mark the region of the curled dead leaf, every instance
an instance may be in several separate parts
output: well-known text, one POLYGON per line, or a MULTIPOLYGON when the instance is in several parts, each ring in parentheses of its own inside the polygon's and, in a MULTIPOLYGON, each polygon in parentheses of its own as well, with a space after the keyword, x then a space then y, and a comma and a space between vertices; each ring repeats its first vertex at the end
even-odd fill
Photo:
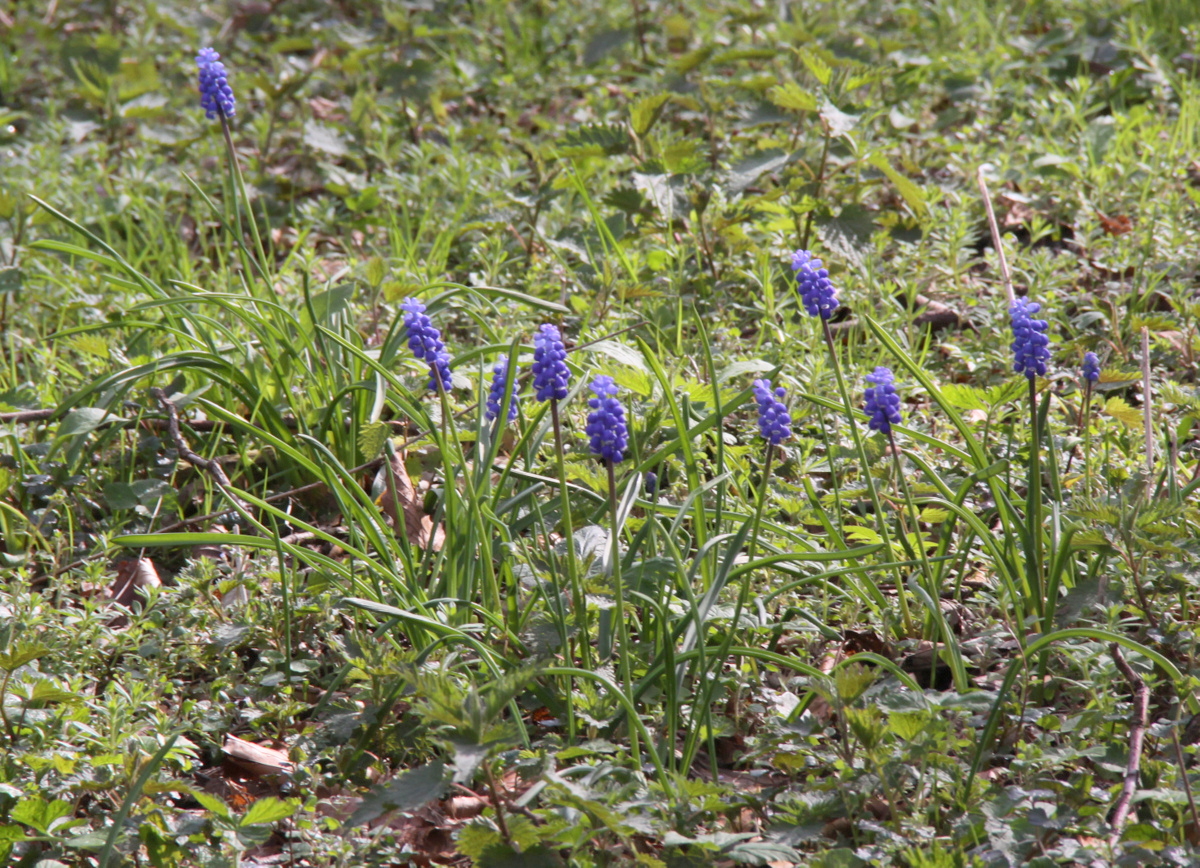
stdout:
POLYGON ((444 541, 444 532, 440 524, 435 526, 430 517, 424 513, 422 501, 418 497, 401 455, 393 454, 384 468, 387 483, 379 499, 379 505, 398 533, 402 527, 410 543, 421 548, 428 546, 432 535, 432 546, 435 551, 440 550, 444 541))

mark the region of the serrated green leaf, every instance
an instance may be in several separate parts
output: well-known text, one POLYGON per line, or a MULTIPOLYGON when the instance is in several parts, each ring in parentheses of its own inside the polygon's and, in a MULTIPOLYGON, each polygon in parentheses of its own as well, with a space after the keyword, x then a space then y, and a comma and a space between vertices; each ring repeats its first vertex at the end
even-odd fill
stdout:
POLYGON ((700 47, 677 58, 669 65, 673 71, 682 75, 691 71, 706 62, 714 52, 714 46, 709 45, 700 47))
POLYGON ((362 426, 359 433, 358 444, 360 452, 364 459, 370 460, 379 454, 390 434, 390 429, 388 424, 382 420, 362 426))
POLYGON ((556 151, 559 156, 574 157, 616 155, 627 151, 630 144, 629 135, 625 128, 618 124, 585 124, 569 132, 556 143, 556 151))
POLYGON ((109 421, 124 421, 119 417, 111 414, 101 408, 85 407, 74 410, 64 418, 57 431, 57 436, 61 438, 89 433, 109 421))
POLYGON ((50 653, 50 649, 46 646, 39 643, 31 643, 21 642, 11 649, 0 653, 0 669, 11 672, 32 661, 50 653))
POLYGON ((276 822, 292 815, 299 807, 300 803, 298 799, 285 800, 272 796, 268 796, 255 802, 240 819, 239 826, 245 827, 254 825, 269 824, 276 822))
POLYGON ((0 268, 0 294, 11 293, 17 292, 21 289, 23 281, 23 271, 18 267, 10 266, 8 267, 0 268))
POLYGON ((588 346, 587 352, 605 356, 619 363, 643 372, 648 370, 642 354, 636 349, 612 340, 602 340, 588 346))
POLYGON ((859 117, 844 112, 831 102, 826 99, 819 108, 819 115, 829 136, 834 138, 846 135, 857 125, 859 117))
POLYGON ((641 137, 646 135, 661 115, 662 111, 666 104, 671 98, 671 94, 655 94, 641 98, 631 106, 630 111, 631 125, 635 134, 641 137))
POLYGON ((941 392, 945 400, 954 407, 961 410, 977 410, 984 411, 988 410, 988 404, 985 400, 985 393, 978 388, 965 384, 949 384, 941 387, 941 392))
POLYGON ((823 86, 828 86, 832 76, 832 69, 821 57, 810 51, 802 51, 799 56, 809 71, 819 82, 823 86))
POLYGON ((893 712, 888 715, 888 727, 902 739, 906 741, 912 740, 923 731, 928 724, 930 717, 929 712, 922 710, 909 712, 893 712))
POLYGON ((404 773, 391 781, 373 788, 346 822, 346 827, 353 828, 367 823, 388 812, 395 810, 414 810, 441 796, 445 789, 445 765, 438 760, 404 773))
POLYGON ((883 173, 896 188, 906 203, 918 219, 923 223, 929 219, 929 211, 924 195, 919 187, 912 181, 894 169, 883 154, 877 153, 869 157, 869 162, 883 173))
POLYGON ((748 841, 734 846, 727 851, 728 856, 739 863, 754 865, 765 865, 775 862, 786 862, 796 864, 801 862, 802 858, 796 850, 789 846, 779 843, 768 841, 748 841))
POLYGON ((788 82, 772 88, 768 91, 768 99, 779 108, 795 111, 816 111, 818 107, 817 98, 794 82, 788 82))
POLYGON ((1142 412, 1128 404, 1125 400, 1118 396, 1112 396, 1104 403, 1104 413, 1116 419, 1131 429, 1137 430, 1143 426, 1143 416, 1142 412))
POLYGON ((189 792, 203 807, 220 817, 227 819, 232 816, 231 812, 227 805, 219 798, 202 790, 193 789, 189 792))

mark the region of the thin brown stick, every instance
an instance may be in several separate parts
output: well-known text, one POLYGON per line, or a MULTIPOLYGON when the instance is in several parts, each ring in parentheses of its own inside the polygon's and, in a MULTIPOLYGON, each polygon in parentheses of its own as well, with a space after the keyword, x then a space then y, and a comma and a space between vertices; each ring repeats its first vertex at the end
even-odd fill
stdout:
POLYGON ((1153 409, 1151 386, 1151 373, 1149 351, 1149 332, 1147 327, 1142 327, 1141 332, 1141 343, 1142 355, 1141 364, 1143 383, 1143 405, 1145 448, 1145 470, 1148 485, 1154 470, 1155 451, 1154 444, 1153 409))
POLYGON ((150 394, 160 405, 167 414, 167 432, 182 459, 208 473, 221 489, 223 493, 243 509, 248 509, 247 505, 231 492, 232 484, 218 460, 205 458, 194 452, 187 443, 180 429, 178 411, 174 403, 169 400, 163 390, 157 387, 151 387, 150 394))
POLYGON ((1000 232, 993 208, 989 191, 984 176, 982 165, 977 172, 977 181, 983 198, 989 225, 998 259, 1002 276, 1008 304, 1012 305, 1015 300, 1015 293, 1008 264, 1005 255, 1000 232))
POLYGON ((1149 690, 1144 681, 1129 665, 1124 658, 1117 643, 1111 643, 1110 652, 1116 666, 1130 686, 1133 696, 1133 718, 1130 728, 1130 742, 1129 755, 1122 790, 1111 815, 1110 846, 1115 846, 1119 841, 1131 807, 1132 799, 1137 790, 1140 774, 1140 758, 1148 722, 1149 690))

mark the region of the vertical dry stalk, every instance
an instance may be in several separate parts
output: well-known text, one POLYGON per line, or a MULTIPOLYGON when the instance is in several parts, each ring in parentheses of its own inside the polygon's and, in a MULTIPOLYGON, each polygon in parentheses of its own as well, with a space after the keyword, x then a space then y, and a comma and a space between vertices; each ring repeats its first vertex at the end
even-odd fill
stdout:
POLYGON ((1000 233, 983 170, 982 165, 977 172, 977 181, 983 198, 989 225, 998 259, 1008 303, 1011 307, 1015 300, 1015 295, 1010 272, 1005 255, 1000 233))
POLYGON ((1140 758, 1148 722, 1149 690, 1143 679, 1131 668, 1122 655, 1118 644, 1111 643, 1110 653, 1118 669, 1129 684, 1133 695, 1133 718, 1131 722, 1129 755, 1122 790, 1113 811, 1111 821, 1112 830, 1109 841, 1111 847, 1118 843, 1131 807, 1132 799, 1136 792, 1140 774, 1140 758))
POLYGON ((1154 452, 1153 419, 1149 346, 1149 332, 1147 327, 1142 327, 1141 332, 1141 349, 1142 357, 1141 361, 1143 384, 1143 404, 1145 447, 1145 471, 1148 479, 1153 473, 1154 467, 1154 452))

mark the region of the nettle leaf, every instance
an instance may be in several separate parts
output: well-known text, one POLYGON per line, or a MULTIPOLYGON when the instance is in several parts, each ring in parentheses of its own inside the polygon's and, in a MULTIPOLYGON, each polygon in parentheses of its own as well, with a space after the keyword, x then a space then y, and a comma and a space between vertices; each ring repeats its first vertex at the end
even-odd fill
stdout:
POLYGON ((10 266, 8 267, 0 268, 0 294, 11 293, 15 293, 21 289, 23 282, 23 271, 18 267, 10 266))
POLYGON ((628 152, 630 141, 627 130, 619 124, 597 124, 584 124, 569 132, 556 143, 556 150, 559 157, 611 156, 628 152))
POLYGON ((798 864, 803 860, 798 851, 784 844, 768 841, 747 841, 736 845, 725 852, 729 857, 742 864, 759 865, 765 865, 777 862, 784 862, 798 864))
POLYGON ((109 421, 124 421, 121 417, 110 414, 106 409, 92 407, 75 409, 64 418, 58 429, 57 434, 60 438, 90 433, 109 421))
POLYGON ((929 210, 923 193, 918 185, 894 169, 882 154, 876 153, 869 158, 868 162, 880 170, 896 188, 905 202, 922 223, 926 222, 929 218, 929 210))
POLYGON ((13 649, 0 652, 0 670, 11 672, 51 652, 49 647, 39 643, 30 643, 20 642, 13 649))
POLYGON ((754 183, 762 175, 780 169, 790 161, 790 154, 780 149, 770 149, 756 153, 732 166, 725 179, 726 192, 731 196, 740 194, 754 183))
POLYGON ((949 384, 941 387, 940 391, 944 399, 953 407, 960 410, 974 410, 987 411, 989 404, 985 399, 986 393, 981 389, 965 384, 949 384))
POLYGON ((819 115, 830 137, 837 137, 847 135, 857 124, 859 117, 845 113, 831 102, 827 100, 822 103, 819 111, 819 115))
POLYGON ((818 219, 818 234, 824 244, 839 257, 856 267, 861 268, 866 254, 872 249, 871 240, 875 230, 875 226, 871 212, 861 205, 853 204, 845 206, 837 217, 818 219))
POLYGON ((822 86, 828 86, 832 76, 832 69, 821 57, 811 51, 800 51, 800 58, 812 75, 819 81, 822 86))
POLYGON ((670 69, 679 74, 685 74, 695 69, 707 61, 714 54, 715 46, 706 45, 680 56, 670 63, 670 69))
POLYGON ((1104 412, 1108 415, 1116 419, 1131 429, 1136 430, 1141 429, 1143 422, 1143 415, 1141 411, 1129 405, 1125 400, 1118 396, 1114 396, 1105 401, 1104 412))
POLYGON ((390 431, 388 424, 382 421, 377 421, 363 426, 359 431, 358 445, 360 452, 365 459, 371 459, 378 455, 388 438, 390 431))
POLYGON ((291 799, 285 800, 272 796, 268 796, 255 802, 239 821, 239 825, 243 827, 262 824, 271 824, 290 816, 296 812, 300 805, 300 799, 291 799))
POLYGON ((635 134, 641 137, 647 134, 661 115, 663 109, 671 98, 671 94, 655 94, 641 98, 631 106, 630 111, 631 125, 635 134))
POLYGON ((612 340, 602 340, 588 346, 588 352, 605 356, 619 363, 643 372, 648 370, 642 353, 636 349, 612 340))
POLYGON ((303 137, 304 143, 314 149, 335 156, 345 156, 349 150, 345 142, 334 129, 311 119, 305 125, 303 137))
POLYGON ((768 91, 768 99, 779 108, 795 111, 818 111, 818 102, 815 96, 795 83, 789 82, 777 86, 768 91))
POLYGON ((397 810, 414 810, 441 796, 446 789, 445 766, 441 761, 435 761, 404 773, 391 781, 374 787, 346 822, 345 827, 352 828, 366 824, 386 813, 397 810))

